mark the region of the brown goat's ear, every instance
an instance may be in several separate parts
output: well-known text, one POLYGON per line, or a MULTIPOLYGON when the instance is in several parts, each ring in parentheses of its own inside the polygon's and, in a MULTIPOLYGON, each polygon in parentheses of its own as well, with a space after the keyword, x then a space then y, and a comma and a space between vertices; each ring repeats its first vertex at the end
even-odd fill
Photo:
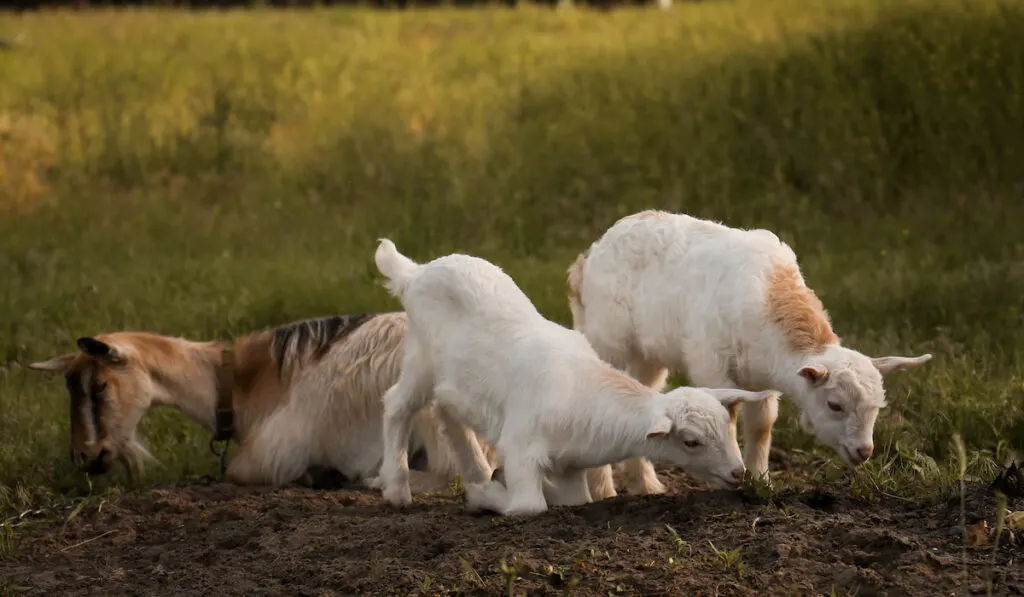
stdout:
POLYGON ((77 345, 82 352, 90 356, 109 362, 120 362, 125 358, 116 347, 91 337, 82 337, 77 340, 77 345))
POLYGON ((58 356, 45 361, 32 363, 27 366, 34 370, 58 373, 64 374, 69 370, 78 354, 75 353, 70 353, 58 356))

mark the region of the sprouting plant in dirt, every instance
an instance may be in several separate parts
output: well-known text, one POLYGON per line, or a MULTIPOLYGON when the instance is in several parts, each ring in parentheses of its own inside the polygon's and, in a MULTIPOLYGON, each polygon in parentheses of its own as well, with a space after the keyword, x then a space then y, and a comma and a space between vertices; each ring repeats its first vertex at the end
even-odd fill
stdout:
POLYGON ((499 569, 505 577, 505 593, 506 597, 513 597, 513 591, 515 580, 517 579, 519 571, 521 567, 521 562, 517 553, 512 559, 512 564, 508 564, 504 558, 499 562, 499 569))
POLYGON ((986 593, 987 597, 992 597, 993 581, 993 571, 997 564, 999 540, 1004 528, 1007 510, 1007 497, 1001 492, 996 492, 997 506, 995 533, 993 543, 991 564, 986 572, 986 593))
POLYGON ((967 560, 967 543, 966 512, 965 479, 967 461, 965 448, 959 434, 954 434, 952 440, 955 446, 958 463, 960 502, 960 527, 962 535, 962 550, 961 554, 963 569, 963 583, 967 583, 969 576, 967 560))
POLYGON ((461 474, 456 474, 450 483, 449 488, 452 493, 455 497, 462 497, 464 494, 464 486, 462 480, 461 474))
POLYGON ((549 563, 545 562, 542 568, 542 570, 549 584, 556 588, 561 587, 564 595, 569 595, 572 588, 579 583, 580 577, 574 571, 571 575, 567 575, 567 569, 563 566, 555 566, 549 563))
POLYGON ((461 566, 463 568, 464 574, 470 582, 477 584, 481 589, 486 587, 482 578, 472 565, 463 557, 459 554, 458 558, 461 566))
POLYGON ((859 501, 867 503, 872 503, 876 502, 881 491, 876 473, 872 470, 868 469, 868 462, 865 465, 856 469, 851 470, 850 481, 850 491, 853 498, 859 501))
POLYGON ((841 594, 837 590, 833 585, 830 590, 829 597, 856 597, 859 593, 859 588, 855 588, 841 594))
MULTIPOLYGON (((665 527, 669 535, 671 544, 673 545, 676 557, 688 557, 692 555, 692 548, 689 543, 682 539, 676 530, 671 525, 665 524, 665 527)), ((676 562, 674 557, 670 556, 669 559, 669 564, 674 568, 680 564, 676 562)))
POLYGON ((419 592, 421 595, 425 595, 429 594, 429 590, 433 583, 433 581, 430 576, 425 576, 422 580, 417 583, 419 592))
POLYGON ((12 559, 16 552, 16 541, 14 529, 9 526, 0 527, 0 560, 12 559))
POLYGON ((775 493, 774 489, 769 479, 753 475, 746 475, 742 485, 742 492, 752 495, 759 500, 766 501, 771 500, 775 493))
POLYGON ((741 552, 742 547, 737 547, 731 550, 718 549, 710 540, 708 542, 714 555, 709 559, 711 564, 724 571, 729 571, 734 570, 740 575, 747 566, 743 561, 741 552))

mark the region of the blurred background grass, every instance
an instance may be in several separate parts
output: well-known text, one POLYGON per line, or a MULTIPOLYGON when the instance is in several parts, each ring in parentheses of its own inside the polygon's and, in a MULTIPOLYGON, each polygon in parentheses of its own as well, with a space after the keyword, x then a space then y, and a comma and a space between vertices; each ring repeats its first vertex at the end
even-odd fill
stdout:
MULTIPOLYGON (((3 16, 0 34, 26 42, 0 54, 0 493, 22 504, 41 492, 81 492, 87 485, 68 462, 68 405, 62 380, 26 370, 27 363, 72 350, 77 336, 130 327, 206 340, 315 315, 401 308, 377 283, 371 256, 377 237, 388 236, 413 258, 426 259, 456 250, 478 254, 506 268, 548 317, 569 325, 564 272, 575 256, 622 215, 653 207, 773 230, 793 246, 846 343, 873 355, 933 352, 929 366, 888 380, 890 403, 877 426, 875 463, 948 455, 952 433, 961 433, 977 463, 1002 459, 1024 441, 1024 7, 1015 1, 776 0, 679 4, 671 10, 553 11, 538 8, 383 12, 337 9, 203 13, 140 10, 3 16)), ((174 412, 157 412, 144 421, 142 435, 162 464, 145 481, 167 481, 216 470, 206 433, 174 412)), ((774 445, 812 449, 785 403, 774 445)))

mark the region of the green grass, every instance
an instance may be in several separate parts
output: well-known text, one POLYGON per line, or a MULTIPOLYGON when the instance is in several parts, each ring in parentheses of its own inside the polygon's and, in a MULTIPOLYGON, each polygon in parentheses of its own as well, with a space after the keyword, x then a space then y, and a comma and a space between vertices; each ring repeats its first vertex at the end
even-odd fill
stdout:
MULTIPOLYGON (((960 432, 970 453, 969 474, 985 475, 1024 437, 1024 5, 998 0, 779 2, 677 4, 672 11, 433 10, 386 13, 355 11, 196 13, 155 11, 40 14, 0 19, 0 35, 25 34, 25 44, 0 54, 0 418, 0 502, 13 509, 56 493, 85 493, 88 484, 69 464, 68 407, 63 382, 26 369, 25 364, 73 349, 77 336, 128 328, 210 339, 313 315, 399 308, 378 283, 371 259, 376 237, 388 236, 413 258, 426 259, 460 249, 504 266, 548 317, 569 324, 564 272, 576 254, 620 216, 654 206, 736 224, 771 228, 793 245, 846 343, 874 355, 933 352, 931 364, 888 380, 890 403, 876 429, 877 456, 859 484, 898 491, 900 474, 954 478, 949 439, 960 432)), ((143 422, 143 436, 162 464, 143 481, 168 481, 216 470, 205 432, 174 412, 156 412, 143 422)), ((787 402, 775 435, 778 447, 812 448, 787 402)))

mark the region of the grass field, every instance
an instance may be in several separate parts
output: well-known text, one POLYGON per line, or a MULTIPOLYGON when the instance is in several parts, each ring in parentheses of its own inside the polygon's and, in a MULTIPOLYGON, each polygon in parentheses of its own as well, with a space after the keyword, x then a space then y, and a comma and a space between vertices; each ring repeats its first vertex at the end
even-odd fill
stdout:
MULTIPOLYGON (((620 216, 653 206, 775 231, 797 251, 806 277, 827 306, 845 343, 872 354, 935 354, 931 364, 888 380, 889 403, 876 428, 876 454, 860 477, 874 491, 900 495, 955 478, 951 438, 959 432, 968 448, 968 476, 989 480, 1012 451, 1024 449, 1024 41, 1024 9, 1018 1, 805 1, 681 4, 670 10, 437 10, 394 13, 342 10, 213 13, 129 12, 44 13, 0 18, 0 34, 24 43, 0 54, 0 450, 0 503, 7 512, 91 489, 69 462, 68 412, 64 382, 26 369, 27 363, 74 349, 75 337, 129 327, 201 339, 219 337, 314 315, 400 308, 379 285, 371 260, 376 238, 387 235, 412 257, 423 260, 456 250, 487 257, 508 270, 547 317, 569 324, 564 272, 575 256, 620 216)), ((173 412, 155 412, 143 422, 143 438, 163 465, 149 471, 142 484, 174 481, 216 470, 204 431, 173 412)), ((817 449, 786 403, 773 442, 782 449, 817 449)), ((124 481, 117 476, 92 480, 91 492, 124 481)))

